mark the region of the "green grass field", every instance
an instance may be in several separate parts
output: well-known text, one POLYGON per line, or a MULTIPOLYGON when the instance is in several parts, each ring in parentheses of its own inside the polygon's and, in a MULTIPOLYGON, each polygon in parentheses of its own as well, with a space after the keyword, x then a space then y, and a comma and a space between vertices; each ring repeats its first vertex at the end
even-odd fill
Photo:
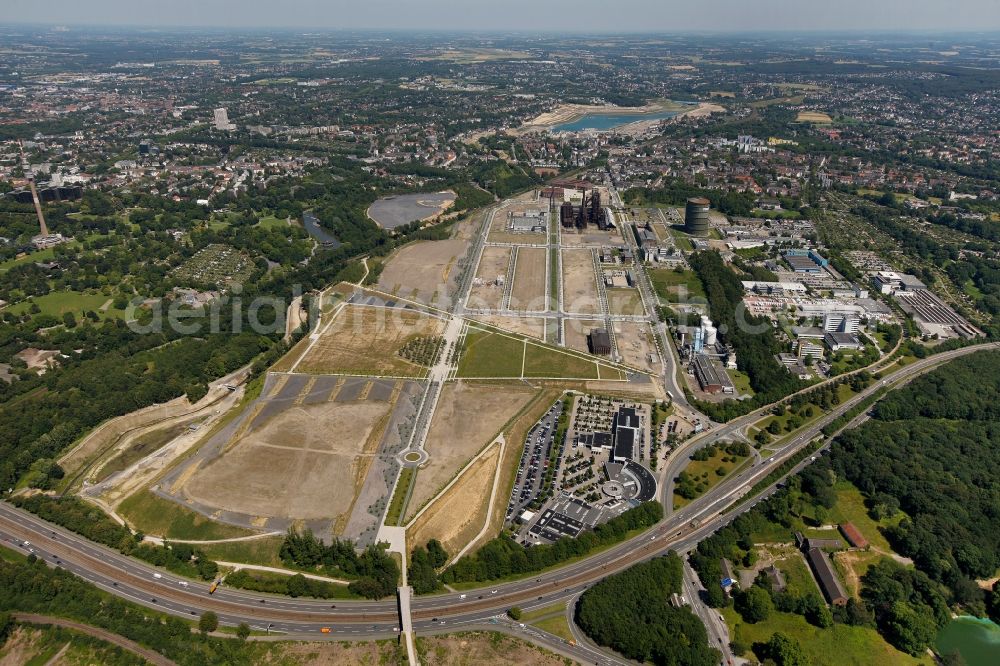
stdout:
POLYGON ((289 568, 280 560, 279 552, 283 539, 282 535, 281 536, 263 537, 259 539, 212 544, 207 544, 200 547, 210 559, 218 561, 236 562, 257 565, 289 568))
POLYGON ((559 614, 530 623, 537 628, 559 637, 567 641, 573 640, 573 636, 570 630, 566 617, 564 613, 559 614))
POLYGON ((800 553, 796 553, 775 562, 775 566, 784 574, 787 590, 797 595, 809 593, 821 594, 807 565, 800 553))
POLYGON ((216 522, 192 510, 187 509, 171 501, 159 497, 147 490, 137 492, 119 505, 118 511, 134 528, 145 533, 170 539, 201 540, 224 539, 251 535, 257 532, 216 522))
POLYGON ((404 467, 401 471, 400 476, 395 489, 386 516, 385 525, 398 525, 402 513, 404 508, 404 502, 413 477, 416 473, 418 469, 411 467, 404 467))
POLYGON ((524 377, 568 377, 588 379, 598 379, 597 363, 592 360, 529 344, 525 348, 524 371, 524 377))
POLYGON ((508 335, 484 330, 470 328, 466 336, 458 369, 458 375, 464 377, 521 377, 522 361, 524 354, 524 342, 508 335))
POLYGON ((837 496, 837 503, 830 512, 830 520, 838 523, 847 522, 853 523, 872 546, 887 552, 891 551, 891 547, 879 529, 898 524, 906 515, 900 511, 895 516, 879 521, 873 520, 868 514, 861 492, 853 485, 845 480, 836 484, 835 488, 837 496))
POLYGON ((647 271, 655 291, 660 298, 672 303, 676 303, 694 298, 705 299, 704 288, 694 271, 686 270, 679 272, 673 269, 651 269, 647 271), (683 294, 685 298, 681 299, 682 290, 686 290, 683 294))
POLYGON ((68 291, 54 291, 42 296, 33 297, 30 301, 23 301, 9 307, 7 311, 19 315, 28 312, 32 303, 37 304, 41 314, 45 314, 60 318, 67 312, 72 312, 79 321, 85 311, 94 311, 101 319, 120 318, 125 315, 125 310, 117 310, 110 306, 106 312, 99 310, 111 298, 103 294, 68 291))
POLYGON ((515 335, 484 329, 470 327, 466 336, 458 368, 458 376, 470 378, 519 378, 523 377, 548 378, 621 380, 625 378, 621 371, 594 358, 534 342, 515 335))
POLYGON ((906 666, 935 663, 931 657, 916 659, 897 650, 890 645, 873 629, 836 624, 826 629, 821 629, 807 623, 803 616, 773 611, 767 621, 755 624, 746 624, 733 608, 726 608, 721 610, 730 628, 732 639, 750 647, 753 643, 766 641, 776 632, 781 632, 798 641, 813 666, 868 666, 875 663, 881 666, 906 666))
POLYGON ((553 615, 560 612, 564 613, 566 609, 566 604, 557 602, 529 611, 523 611, 521 621, 526 623, 553 615))
POLYGON ((257 226, 267 229, 278 228, 287 228, 288 224, 285 219, 280 219, 272 215, 268 215, 259 219, 257 226))
POLYGON ((753 395, 754 393, 750 384, 750 377, 745 373, 735 369, 728 369, 727 367, 726 371, 740 395, 753 395))
MULTIPOLYGON (((698 495, 699 497, 716 485, 746 462, 747 458, 733 456, 721 450, 705 461, 693 460, 682 470, 695 478, 696 484, 700 484, 705 487, 698 495), (723 458, 730 459, 723 462, 723 458)), ((673 499, 675 510, 687 505, 696 498, 689 499, 682 497, 675 492, 673 499)))

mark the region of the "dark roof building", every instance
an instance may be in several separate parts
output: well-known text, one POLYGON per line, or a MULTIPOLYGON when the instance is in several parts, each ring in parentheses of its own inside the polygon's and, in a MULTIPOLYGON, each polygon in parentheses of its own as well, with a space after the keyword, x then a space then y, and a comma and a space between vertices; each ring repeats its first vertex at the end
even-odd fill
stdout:
POLYGON ((613 418, 612 429, 614 437, 614 444, 612 460, 616 462, 625 462, 634 458, 636 446, 641 443, 640 430, 640 419, 634 408, 620 407, 618 411, 613 418))
POLYGON ((846 605, 848 598, 827 555, 818 548, 811 548, 807 553, 807 558, 819 583, 824 595, 830 604, 841 606, 846 605))
POLYGON ((599 355, 610 355, 612 350, 610 336, 606 329, 593 329, 588 336, 588 345, 592 354, 599 355))

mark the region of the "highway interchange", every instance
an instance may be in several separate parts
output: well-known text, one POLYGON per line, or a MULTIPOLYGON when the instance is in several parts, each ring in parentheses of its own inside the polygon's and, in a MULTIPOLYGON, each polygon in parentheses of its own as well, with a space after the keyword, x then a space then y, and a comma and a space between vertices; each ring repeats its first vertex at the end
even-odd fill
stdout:
MULTIPOLYGON (((209 596, 207 583, 183 580, 48 523, 6 503, 0 503, 0 539, 8 546, 32 551, 51 566, 61 567, 126 600, 192 619, 207 610, 215 611, 223 624, 247 623, 252 627, 299 637, 345 639, 383 638, 398 635, 399 621, 396 601, 315 600, 295 599, 223 588, 209 596), (319 633, 324 626, 333 629, 330 634, 319 633)), ((824 426, 890 383, 897 386, 949 360, 998 345, 990 343, 949 351, 914 362, 844 402, 791 437, 780 453, 740 474, 728 478, 683 509, 673 513, 646 532, 592 557, 522 580, 458 592, 419 597, 413 601, 413 627, 420 633, 439 633, 447 630, 490 627, 516 633, 520 627, 500 618, 509 607, 529 608, 571 599, 601 578, 672 550, 684 553, 774 490, 776 483, 754 498, 727 512, 753 486, 818 435, 824 426)), ((550 635, 523 628, 524 637, 583 663, 617 663, 616 659, 583 644, 571 645, 550 635)), ((672 474, 679 470, 691 449, 730 436, 745 426, 749 415, 704 434, 676 453, 667 471, 672 474)), ((809 463, 807 458, 789 473, 794 473, 809 463)))

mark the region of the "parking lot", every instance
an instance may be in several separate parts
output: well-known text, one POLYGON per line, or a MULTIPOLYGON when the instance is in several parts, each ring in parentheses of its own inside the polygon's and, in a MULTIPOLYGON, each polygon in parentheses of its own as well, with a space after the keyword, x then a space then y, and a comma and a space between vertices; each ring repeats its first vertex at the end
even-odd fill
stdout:
MULTIPOLYGON (((557 401, 533 427, 527 435, 506 514, 508 522, 517 517, 543 494, 544 489, 542 485, 553 454, 554 439, 557 423, 563 408, 563 401, 557 401)), ((560 442, 555 465, 562 457, 562 447, 564 443, 560 442)), ((551 478, 555 479, 556 475, 552 473, 551 478)))

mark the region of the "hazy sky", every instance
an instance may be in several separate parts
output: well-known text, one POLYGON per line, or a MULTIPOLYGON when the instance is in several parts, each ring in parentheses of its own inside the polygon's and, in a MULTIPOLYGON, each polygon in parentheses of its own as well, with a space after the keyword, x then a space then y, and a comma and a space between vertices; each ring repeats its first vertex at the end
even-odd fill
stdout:
POLYGON ((847 29, 890 30, 1000 30, 1000 0, 688 0, 681 2, 674 0, 364 0, 351 2, 342 0, 0 0, 5 9, 0 16, 0 22, 113 25, 238 27, 363 28, 558 31, 566 30, 595 32, 715 30, 842 30, 847 29))

